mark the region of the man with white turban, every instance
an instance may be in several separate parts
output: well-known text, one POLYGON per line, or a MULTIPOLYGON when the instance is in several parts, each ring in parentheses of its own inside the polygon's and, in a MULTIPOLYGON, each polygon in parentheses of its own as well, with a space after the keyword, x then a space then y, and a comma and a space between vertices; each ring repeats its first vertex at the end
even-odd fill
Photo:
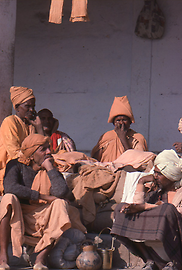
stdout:
POLYGON ((12 86, 10 89, 10 97, 14 108, 16 112, 16 115, 11 115, 5 118, 2 123, 0 129, 0 195, 4 194, 3 193, 3 178, 5 170, 6 164, 12 159, 19 157, 20 153, 20 149, 22 141, 30 134, 35 133, 43 134, 42 126, 40 119, 36 114, 35 107, 35 97, 32 89, 26 87, 16 86, 12 86))
POLYGON ((182 188, 176 189, 182 177, 182 159, 178 157, 178 156, 174 150, 165 150, 159 153, 154 162, 154 171, 153 175, 143 176, 139 181, 137 186, 132 204, 123 203, 118 205, 115 210, 115 218, 111 233, 116 235, 126 247, 139 256, 144 260, 145 264, 142 269, 147 270, 153 270, 162 269, 167 270, 182 269, 182 188))
POLYGON ((127 96, 123 96, 121 97, 115 97, 109 113, 108 123, 113 123, 114 127, 114 130, 111 130, 103 134, 100 138, 98 142, 92 151, 91 156, 99 161, 104 162, 111 162, 115 160, 128 149, 134 149, 144 151, 148 150, 146 141, 143 135, 135 131, 130 128, 131 123, 135 123, 133 113, 127 96))

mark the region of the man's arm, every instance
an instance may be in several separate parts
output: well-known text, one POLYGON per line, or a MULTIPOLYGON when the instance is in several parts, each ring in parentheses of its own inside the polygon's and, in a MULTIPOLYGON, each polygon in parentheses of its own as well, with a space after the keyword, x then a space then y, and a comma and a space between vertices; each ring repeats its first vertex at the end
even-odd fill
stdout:
POLYGON ((177 153, 182 153, 182 142, 176 142, 172 145, 174 146, 177 153))
POLYGON ((50 194, 58 198, 65 198, 69 191, 69 189, 67 185, 65 180, 60 172, 55 169, 52 164, 52 158, 46 158, 42 164, 42 167, 46 169, 47 171, 47 173, 51 182, 51 187, 50 194))
POLYGON ((20 183, 21 175, 21 167, 20 163, 16 160, 12 160, 7 164, 5 173, 4 180, 3 185, 4 183, 4 189, 5 193, 11 193, 15 195, 20 199, 32 200, 36 200, 35 201, 39 199, 39 192, 34 190, 31 190, 31 188, 23 185, 24 184, 20 183))

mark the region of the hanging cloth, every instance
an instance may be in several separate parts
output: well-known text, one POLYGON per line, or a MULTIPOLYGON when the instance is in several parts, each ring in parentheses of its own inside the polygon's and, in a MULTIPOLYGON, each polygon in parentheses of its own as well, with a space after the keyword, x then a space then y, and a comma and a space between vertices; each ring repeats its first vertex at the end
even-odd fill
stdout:
MULTIPOLYGON (((87 0, 72 0, 72 8, 70 20, 72 22, 81 21, 85 22, 89 21, 87 10, 87 0)), ((64 0, 52 0, 51 3, 49 17, 49 22, 57 24, 61 24, 62 23, 63 9, 64 0)))
POLYGON ((145 38, 154 39, 158 39, 162 37, 164 33, 165 20, 164 16, 157 3, 156 0, 144 0, 144 6, 140 13, 136 23, 135 34, 140 37, 145 38))
POLYGON ((49 22, 57 24, 61 24, 62 22, 62 13, 64 0, 52 0, 51 3, 49 17, 49 22))
POLYGON ((70 20, 72 22, 80 21, 85 22, 89 21, 87 10, 87 0, 72 0, 72 10, 70 20))

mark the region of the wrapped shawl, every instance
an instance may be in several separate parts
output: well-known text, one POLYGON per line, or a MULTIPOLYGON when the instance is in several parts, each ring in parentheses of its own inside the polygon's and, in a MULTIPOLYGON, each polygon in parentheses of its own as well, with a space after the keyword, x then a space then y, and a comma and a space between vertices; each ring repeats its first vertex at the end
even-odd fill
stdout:
MULTIPOLYGON (((102 135, 99 140, 96 146, 92 149, 91 156, 97 159, 102 162, 111 162, 115 160, 122 154, 125 152, 124 149, 123 145, 120 140, 115 131, 111 130, 102 135), (98 159, 97 154, 98 150, 102 151, 100 160, 98 159)), ((141 151, 146 151, 148 150, 147 146, 147 142, 142 134, 138 133, 131 129, 129 129, 127 134, 128 140, 129 143, 132 149, 140 150, 141 151)))

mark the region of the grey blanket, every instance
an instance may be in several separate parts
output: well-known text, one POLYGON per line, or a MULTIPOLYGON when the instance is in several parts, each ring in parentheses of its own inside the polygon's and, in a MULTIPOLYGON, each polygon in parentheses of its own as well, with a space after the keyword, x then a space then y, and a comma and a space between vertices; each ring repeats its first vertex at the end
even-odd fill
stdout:
POLYGON ((115 210, 115 221, 114 221, 111 233, 120 236, 124 237, 131 240, 133 239, 144 240, 159 240, 163 242, 164 248, 171 261, 173 261, 177 269, 181 270, 182 268, 182 217, 181 215, 172 204, 164 203, 164 204, 155 208, 148 210, 135 214, 128 214, 120 213, 120 211, 122 204, 118 205, 115 210))

